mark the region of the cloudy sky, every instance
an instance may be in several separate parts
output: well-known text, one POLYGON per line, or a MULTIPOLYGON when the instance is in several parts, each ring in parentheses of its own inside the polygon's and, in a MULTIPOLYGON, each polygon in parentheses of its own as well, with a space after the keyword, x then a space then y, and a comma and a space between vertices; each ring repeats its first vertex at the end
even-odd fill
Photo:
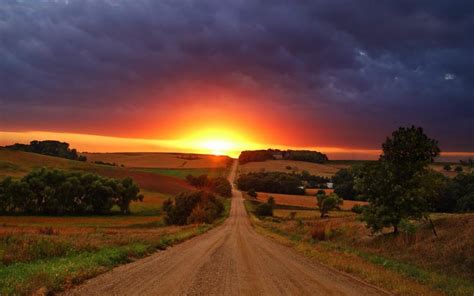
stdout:
POLYGON ((397 127, 414 124, 424 127, 428 135, 438 139, 444 151, 474 151, 474 1, 419 0, 375 1, 336 1, 178 0, 0 0, 0 131, 46 131, 161 140, 181 138, 197 129, 219 128, 237 131, 253 142, 294 146, 320 146, 376 149, 388 134, 397 127))

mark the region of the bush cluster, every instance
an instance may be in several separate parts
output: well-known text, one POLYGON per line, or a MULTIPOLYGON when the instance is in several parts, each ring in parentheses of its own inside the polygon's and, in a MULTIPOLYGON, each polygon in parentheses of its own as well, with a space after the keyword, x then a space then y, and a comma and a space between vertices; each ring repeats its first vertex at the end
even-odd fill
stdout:
POLYGON ((252 190, 257 191, 275 193, 290 194, 294 194, 303 195, 305 192, 302 181, 297 175, 279 172, 254 172, 240 175, 237 181, 238 190, 247 191, 252 190))
POLYGON ((118 164, 114 162, 110 163, 111 162, 106 162, 98 160, 99 161, 93 161, 93 163, 101 165, 114 166, 118 166, 118 164))
POLYGON ((316 196, 317 200, 317 204, 320 211, 320 217, 322 218, 326 216, 329 212, 330 211, 339 207, 343 202, 343 200, 335 194, 333 193, 329 195, 326 195, 325 191, 321 190, 319 190, 316 196))
POLYGON ((202 175, 198 176, 188 175, 186 178, 189 184, 200 189, 208 190, 223 197, 232 197, 232 188, 230 182, 226 178, 222 177, 210 178, 206 175, 202 175))
POLYGON ((168 224, 182 225, 194 223, 211 223, 221 216, 224 210, 224 205, 221 199, 218 198, 211 193, 204 191, 193 191, 189 192, 183 192, 174 197, 174 202, 171 198, 163 202, 163 210, 166 212, 165 221, 168 224))
POLYGON ((323 176, 311 175, 308 171, 304 170, 299 174, 293 174, 296 176, 301 180, 303 181, 307 188, 327 188, 327 183, 331 181, 331 179, 323 176))
POLYGON ((269 197, 266 203, 262 203, 258 205, 255 209, 255 214, 258 216, 273 216, 273 210, 275 206, 275 202, 273 197, 269 197))
POLYGON ((143 200, 143 196, 139 194, 139 188, 130 177, 120 180, 103 177, 95 174, 44 169, 34 170, 20 180, 14 180, 9 177, 0 182, 0 212, 8 214, 42 214, 59 215, 82 214, 105 214, 111 212, 112 207, 118 206, 122 213, 129 213, 129 206, 131 201, 143 200))
POLYGON ((288 150, 269 149, 265 150, 242 151, 239 157, 239 163, 244 164, 250 162, 255 162, 268 160, 281 159, 290 160, 311 162, 316 163, 324 163, 328 161, 328 157, 324 154, 320 152, 316 151, 302 150, 288 150))
POLYGON ((79 155, 76 149, 69 149, 69 143, 52 140, 40 141, 30 141, 30 144, 20 144, 18 143, 11 145, 3 147, 10 150, 16 150, 46 155, 59 157, 73 160, 86 161, 87 159, 85 156, 79 155))
POLYGON ((354 205, 351 209, 352 212, 359 214, 363 213, 364 211, 367 207, 366 205, 354 205))
POLYGON ((470 212, 474 211, 474 172, 468 173, 462 173, 451 179, 439 173, 432 172, 428 179, 425 181, 426 185, 435 190, 432 197, 429 202, 433 211, 440 212, 470 212))
POLYGON ((331 178, 334 184, 334 191, 337 195, 346 200, 358 200, 363 198, 358 197, 356 190, 354 188, 354 177, 356 168, 352 167, 353 168, 341 169, 331 178))
POLYGON ((254 199, 257 197, 257 194, 253 188, 252 188, 247 191, 247 195, 254 199))

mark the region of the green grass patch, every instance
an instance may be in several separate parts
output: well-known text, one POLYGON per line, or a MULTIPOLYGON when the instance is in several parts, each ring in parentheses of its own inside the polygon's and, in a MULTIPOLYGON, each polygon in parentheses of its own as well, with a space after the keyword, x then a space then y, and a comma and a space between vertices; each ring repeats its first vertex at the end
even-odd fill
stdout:
POLYGON ((6 266, 0 266, 0 291, 2 295, 25 295, 30 294, 40 289, 45 289, 49 292, 56 292, 62 290, 68 285, 75 284, 105 271, 119 264, 127 262, 133 257, 140 257, 152 251, 151 247, 143 244, 133 244, 125 246, 106 248, 94 253, 86 252, 65 257, 59 258, 55 258, 27 263, 18 263, 6 266))

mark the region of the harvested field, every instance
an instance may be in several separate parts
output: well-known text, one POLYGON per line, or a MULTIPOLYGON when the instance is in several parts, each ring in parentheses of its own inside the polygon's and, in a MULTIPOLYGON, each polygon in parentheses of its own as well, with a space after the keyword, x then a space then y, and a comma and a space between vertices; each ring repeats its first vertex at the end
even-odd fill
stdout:
POLYGON ((334 190, 332 189, 322 189, 312 188, 308 188, 306 189, 305 190, 305 195, 308 195, 315 196, 319 190, 322 190, 328 195, 334 192, 334 190))
MULTIPOLYGON (((70 228, 93 227, 122 227, 137 224, 142 224, 161 221, 161 217, 155 216, 144 216, 130 215, 126 216, 120 215, 114 215, 110 216, 63 216, 59 217, 47 216, 0 216, 0 225, 3 225, 0 229, 0 234, 7 233, 15 228, 16 232, 27 229, 37 229, 39 227, 51 227, 64 229, 65 231, 70 228)), ((29 230, 25 232, 30 232, 29 230)))
MULTIPOLYGON (((320 219, 320 212, 317 210, 299 210, 279 209, 275 209, 274 212, 274 216, 280 218, 290 218, 292 214, 290 213, 295 213, 293 219, 320 219)), ((344 211, 332 211, 328 214, 331 218, 338 217, 348 217, 355 216, 356 214, 352 212, 344 211)))
POLYGON ((269 160, 262 162, 252 162, 244 164, 239 166, 239 173, 243 174, 251 172, 258 172, 262 171, 275 172, 285 172, 289 173, 293 172, 301 172, 304 170, 308 171, 310 174, 329 177, 333 176, 336 172, 342 168, 346 168, 350 166, 348 163, 340 162, 329 162, 325 164, 319 164, 307 162, 300 161, 280 160, 269 160))
POLYGON ((228 169, 221 167, 216 168, 206 168, 184 169, 174 169, 152 168, 140 168, 136 170, 147 172, 173 177, 184 179, 189 175, 198 176, 203 175, 207 175, 212 178, 217 177, 221 177, 226 176, 228 169))
POLYGON ((67 170, 86 170, 96 165, 83 162, 65 159, 61 158, 19 151, 13 151, 5 149, 0 149, 0 179, 7 176, 20 177, 29 173, 32 169, 44 167, 48 167, 67 170))
POLYGON ((139 171, 125 168, 109 168, 105 166, 101 166, 88 169, 89 171, 105 176, 113 178, 121 178, 130 177, 139 185, 142 190, 158 192, 166 194, 175 194, 186 190, 190 190, 194 187, 191 186, 185 181, 181 179, 173 177, 146 172, 139 171))
MULTIPOLYGON (((257 200, 261 202, 266 202, 270 196, 274 197, 276 204, 281 205, 302 207, 309 208, 317 208, 316 201, 316 197, 312 196, 296 195, 276 194, 268 193, 263 193, 259 192, 257 195, 257 200)), ((340 209, 345 210, 351 210, 354 205, 366 205, 368 202, 358 201, 344 200, 344 202, 340 209)))
POLYGON ((229 157, 225 156, 201 155, 196 154, 188 155, 190 154, 168 153, 83 153, 88 159, 88 161, 100 161, 122 165, 126 167, 155 168, 209 168, 226 167, 228 164, 229 157))

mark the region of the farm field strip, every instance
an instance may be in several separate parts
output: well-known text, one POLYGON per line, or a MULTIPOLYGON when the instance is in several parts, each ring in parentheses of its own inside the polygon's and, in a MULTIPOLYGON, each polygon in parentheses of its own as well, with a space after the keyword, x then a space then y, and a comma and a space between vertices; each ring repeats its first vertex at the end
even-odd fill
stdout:
MULTIPOLYGON (((302 207, 309 208, 317 208, 317 203, 315 196, 301 195, 295 195, 279 194, 258 192, 256 199, 260 202, 266 202, 270 196, 274 198, 277 205, 282 205, 302 207)), ((354 205, 366 205, 368 202, 358 201, 344 200, 341 209, 344 210, 351 210, 354 205)))
POLYGON ((320 164, 300 161, 282 160, 268 160, 261 162, 250 162, 239 166, 239 170, 240 174, 243 174, 251 172, 258 172, 262 171, 273 172, 286 172, 286 173, 307 171, 311 174, 320 176, 331 177, 340 169, 349 167, 349 165, 343 162, 337 162, 333 163, 329 162, 324 164, 320 164))
POLYGON ((217 167, 219 168, 188 168, 184 169, 174 168, 136 168, 135 170, 147 172, 162 175, 184 179, 189 175, 197 176, 202 175, 207 175, 212 178, 225 176, 228 170, 225 168, 217 167))
POLYGON ((191 158, 188 154, 172 153, 83 153, 88 159, 88 161, 100 161, 122 165, 126 167, 139 168, 163 168, 165 169, 180 168, 190 169, 195 168, 211 168, 226 167, 228 158, 223 156, 203 155, 191 155, 191 158))

